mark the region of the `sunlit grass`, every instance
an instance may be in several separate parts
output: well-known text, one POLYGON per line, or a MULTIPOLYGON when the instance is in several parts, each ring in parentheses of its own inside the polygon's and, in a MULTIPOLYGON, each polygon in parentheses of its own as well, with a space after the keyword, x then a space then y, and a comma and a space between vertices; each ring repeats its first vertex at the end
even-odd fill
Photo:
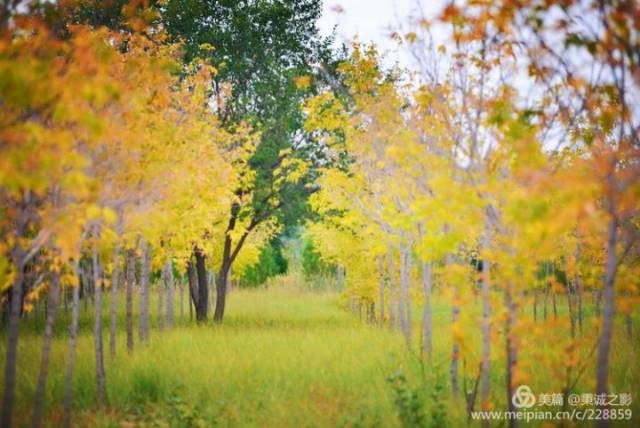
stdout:
MULTIPOLYGON (((308 293, 292 287, 277 287, 252 291, 236 290, 229 294, 228 311, 223 325, 197 326, 188 320, 188 310, 175 328, 161 332, 153 329, 150 342, 141 346, 136 338, 134 354, 128 355, 125 347, 124 320, 119 320, 117 358, 113 359, 108 356, 108 301, 105 305, 105 351, 109 405, 104 411, 95 409, 95 379, 91 309, 81 309, 83 327, 79 342, 75 376, 74 419, 77 426, 116 426, 123 421, 162 426, 262 426, 285 427, 312 426, 399 426, 393 393, 386 379, 398 370, 407 376, 409 388, 415 389, 423 402, 427 417, 438 402, 444 403, 451 426, 466 424, 464 394, 457 401, 449 399, 450 307, 447 298, 438 295, 434 302, 434 355, 420 364, 420 308, 415 308, 413 349, 410 353, 399 334, 364 323, 345 309, 337 293, 308 293)), ((561 342, 569 340, 567 322, 554 321, 550 311, 547 322, 526 323, 528 341, 521 344, 521 365, 527 381, 536 392, 559 392, 565 382, 561 342)), ((42 337, 34 320, 26 318, 20 340, 17 391, 17 419, 28 425, 35 389, 42 337)), ((68 315, 62 311, 56 330, 47 396, 47 424, 57 427, 62 415, 68 315)), ((635 393, 640 382, 637 340, 626 340, 620 319, 612 349, 611 378, 615 391, 635 393)), ((468 337, 460 363, 460 384, 470 389, 477 375, 480 344, 479 303, 472 300, 463 310, 463 326, 468 337)), ((492 401, 496 409, 505 407, 504 342, 499 314, 495 315, 492 359, 492 401)), ((595 356, 588 353, 597 337, 591 318, 587 318, 579 352, 586 364, 574 392, 590 392, 594 390, 595 356)), ((521 317, 531 317, 528 307, 521 317)), ((4 358, 4 336, 0 351, 4 358)), ((637 414, 640 410, 635 402, 633 408, 637 414)))

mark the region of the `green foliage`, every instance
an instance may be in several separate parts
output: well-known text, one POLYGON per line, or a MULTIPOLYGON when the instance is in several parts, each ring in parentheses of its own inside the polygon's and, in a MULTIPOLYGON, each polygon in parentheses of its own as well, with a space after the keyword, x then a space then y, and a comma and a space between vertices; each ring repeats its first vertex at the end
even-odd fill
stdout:
POLYGON ((326 263, 322 261, 320 253, 315 248, 312 240, 308 239, 304 243, 302 251, 302 267, 305 278, 310 279, 319 276, 326 276, 335 274, 335 266, 326 263))
POLYGON ((282 246, 279 240, 276 239, 262 248, 259 260, 257 264, 247 269, 243 275, 241 283, 243 286, 256 287, 262 285, 268 279, 277 275, 286 273, 288 268, 288 263, 282 253, 282 246))
POLYGON ((402 426, 408 428, 424 427, 426 423, 426 419, 422 402, 417 391, 413 389, 408 385, 406 377, 402 373, 398 371, 391 376, 386 378, 394 392, 394 401, 402 426))

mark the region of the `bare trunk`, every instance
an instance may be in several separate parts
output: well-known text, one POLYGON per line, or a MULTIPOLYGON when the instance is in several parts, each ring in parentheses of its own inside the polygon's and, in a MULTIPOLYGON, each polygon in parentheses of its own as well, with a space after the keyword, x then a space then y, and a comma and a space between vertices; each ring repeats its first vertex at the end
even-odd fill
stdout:
POLYGON ((422 276, 423 282, 424 301, 423 320, 423 351, 430 359, 432 354, 432 286, 432 275, 431 262, 423 262, 422 276))
POLYGON ((410 285, 411 257, 409 245, 404 245, 401 250, 401 261, 400 270, 401 286, 400 293, 402 305, 402 308, 398 307, 398 312, 401 313, 402 326, 402 330, 408 345, 411 346, 412 334, 412 323, 411 304, 409 291, 410 285))
POLYGON ((196 266, 198 290, 197 289, 198 297, 196 307, 196 319, 199 323, 206 322, 208 314, 208 289, 206 265, 205 266, 206 259, 204 254, 197 247, 194 251, 196 266))
POLYGON ((158 289, 157 325, 159 331, 162 331, 164 327, 164 323, 165 307, 164 300, 166 277, 165 279, 166 269, 162 268, 160 280, 157 285, 158 289))
POLYGON ((189 260, 187 266, 187 272, 189 291, 190 298, 189 300, 189 304, 190 320, 193 320, 193 308, 197 307, 198 303, 197 282, 197 274, 192 260, 189 260))
POLYGON ((117 318, 118 297, 119 277, 119 245, 116 241, 114 252, 114 264, 113 268, 111 297, 110 320, 110 356, 113 358, 116 354, 116 340, 117 318))
POLYGON ((382 256, 378 256, 379 276, 379 289, 380 325, 383 326, 385 319, 385 271, 384 260, 382 256))
POLYGON ((575 308, 573 288, 570 283, 567 283, 567 291, 566 289, 567 296, 567 300, 570 322, 570 333, 572 338, 575 338, 576 332, 576 312, 575 308))
MULTIPOLYGON (((16 277, 13 283, 11 294, 8 336, 5 366, 5 387, 1 421, 0 426, 7 427, 11 427, 13 405, 15 389, 17 354, 17 347, 19 332, 20 315, 22 303, 22 292, 24 277, 22 263, 16 265, 16 277)), ((20 256, 19 260, 23 259, 20 256)))
MULTIPOLYGON (((63 427, 68 428, 71 422, 71 409, 73 398, 73 393, 74 387, 73 382, 74 366, 77 342, 79 310, 79 296, 80 288, 79 285, 73 288, 72 297, 72 319, 70 329, 70 341, 67 359, 65 386, 63 422, 63 427)), ((76 270, 80 270, 79 269, 76 265, 76 270)))
POLYGON ((184 283, 181 282, 179 288, 179 302, 180 320, 181 325, 184 321, 184 283))
POLYGON ((395 309, 396 301, 395 278, 395 266, 394 253, 395 253, 393 244, 389 244, 388 252, 387 256, 388 258, 389 280, 389 291, 390 295, 389 302, 389 326, 392 331, 395 327, 396 322, 395 309))
POLYGON ((139 339, 141 343, 145 341, 149 338, 149 292, 150 270, 151 256, 149 243, 143 243, 142 256, 141 273, 140 306, 140 314, 139 335, 139 339))
POLYGON ((171 261, 168 261, 165 266, 165 277, 167 292, 166 313, 167 325, 171 329, 174 325, 174 307, 175 293, 173 275, 173 269, 171 261))
MULTIPOLYGON (((489 409, 490 389, 490 363, 491 341, 491 317, 490 294, 490 271, 491 265, 486 255, 482 261, 482 286, 481 290, 482 308, 482 347, 480 369, 480 399, 481 407, 484 411, 489 409)), ((491 243, 490 226, 488 216, 485 220, 485 228, 483 236, 483 248, 486 252, 490 247, 491 243)), ((489 420, 481 422, 483 427, 489 427, 489 420)))
POLYGON ((36 428, 41 426, 45 395, 51 349, 54 322, 58 305, 60 289, 59 276, 58 272, 53 272, 52 277, 51 286, 49 291, 47 313, 39 373, 37 386, 34 403, 34 411, 33 415, 32 426, 36 428))
POLYGON ((127 349, 129 353, 133 352, 134 344, 133 321, 133 290, 135 279, 136 257, 134 248, 127 251, 127 269, 126 276, 127 274, 126 287, 126 322, 127 344, 127 349))
POLYGON ((226 289, 228 280, 229 268, 223 260, 218 279, 216 290, 216 303, 214 317, 215 322, 221 322, 224 315, 225 306, 226 302, 226 289))
MULTIPOLYGON (((616 251, 617 241, 617 230, 618 228, 617 219, 612 215, 609 221, 607 243, 607 257, 604 284, 603 301, 603 309, 602 328, 599 343, 597 365, 597 377, 596 394, 608 394, 608 380, 609 358, 610 349, 613 331, 613 321, 615 310, 615 284, 618 262, 618 256, 616 251)), ((599 420, 597 426, 602 427, 609 426, 609 420, 599 420)))
MULTIPOLYGON (((507 315, 505 323, 505 330, 506 366, 506 396, 508 404, 508 410, 515 413, 517 410, 512 400, 514 383, 513 385, 514 372, 517 362, 517 350, 516 339, 514 331, 516 320, 516 306, 511 293, 511 285, 507 285, 505 289, 504 296, 505 305, 507 309, 507 315)), ((509 421, 509 427, 514 428, 519 425, 517 419, 511 418, 509 421)))
MULTIPOLYGON (((459 391, 459 383, 458 379, 459 373, 459 364, 460 350, 459 345, 453 337, 452 346, 450 368, 450 372, 451 392, 453 397, 456 399, 459 391)), ((458 322, 459 314, 459 291, 457 285, 451 284, 453 295, 451 314, 452 325, 454 325, 458 322)), ((453 261, 451 255, 446 255, 446 265, 449 266, 453 261)))
MULTIPOLYGON (((95 322, 94 327, 95 349, 96 366, 97 406, 102 408, 106 403, 106 397, 105 374, 104 364, 103 343, 102 294, 102 287, 100 283, 98 260, 98 256, 97 243, 94 242, 92 249, 92 259, 93 285, 95 296, 95 322)), ((94 238, 97 239, 97 232, 94 238)))

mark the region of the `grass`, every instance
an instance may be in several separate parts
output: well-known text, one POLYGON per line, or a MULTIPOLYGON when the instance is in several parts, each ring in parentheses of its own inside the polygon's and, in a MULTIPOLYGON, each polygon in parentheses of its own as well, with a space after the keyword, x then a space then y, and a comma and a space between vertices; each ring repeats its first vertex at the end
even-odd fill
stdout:
MULTIPOLYGON (((439 295, 434 301, 434 356, 422 366, 419 351, 419 308, 414 308, 415 326, 414 350, 409 352, 399 334, 363 323, 345 309, 337 293, 310 293, 291 286, 276 286, 265 290, 234 290, 230 295, 224 325, 197 326, 185 319, 172 329, 161 332, 153 329, 150 342, 142 346, 136 341, 135 353, 128 355, 125 348, 124 320, 120 319, 117 355, 115 360, 106 355, 109 406, 102 410, 95 409, 95 380, 91 310, 81 310, 82 319, 75 378, 74 423, 78 426, 177 426, 272 427, 401 426, 402 403, 398 404, 398 396, 409 403, 414 397, 428 423, 441 427, 441 416, 453 427, 467 425, 463 398, 449 399, 450 308, 445 297, 439 295), (397 384, 395 390, 387 379, 398 372, 406 377, 406 382, 397 384)), ((568 343, 568 326, 553 319, 552 313, 546 322, 523 323, 528 340, 522 342, 521 363, 523 380, 537 392, 560 392, 566 376, 564 342, 568 343)), ((20 426, 29 424, 40 354, 42 320, 35 322, 33 316, 24 321, 20 339, 16 417, 20 426)), ((47 395, 47 426, 56 427, 61 422, 67 335, 68 315, 62 311, 57 323, 47 395)), ((615 392, 640 392, 639 342, 626 340, 619 327, 612 348, 611 379, 615 392)), ((461 380, 470 388, 476 376, 479 345, 479 303, 471 301, 463 314, 463 358, 461 362, 461 380)), ((505 407, 503 339, 499 330, 499 314, 496 314, 492 377, 492 400, 497 410, 505 407)), ((575 388, 576 393, 593 391, 594 357, 589 351, 596 336, 587 330, 577 350, 587 364, 575 388)), ((105 349, 107 353, 108 305, 105 301, 105 349)), ((631 406, 636 416, 640 414, 639 397, 631 406)), ((3 336, 0 354, 3 359, 5 342, 3 336)))

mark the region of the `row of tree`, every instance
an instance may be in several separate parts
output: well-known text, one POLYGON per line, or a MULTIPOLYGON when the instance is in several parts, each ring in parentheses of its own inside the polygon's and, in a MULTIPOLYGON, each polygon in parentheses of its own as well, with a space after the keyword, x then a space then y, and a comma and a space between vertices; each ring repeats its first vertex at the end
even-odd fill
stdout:
MULTIPOLYGON (((433 23, 420 16, 408 32, 393 35, 415 57, 419 70, 417 77, 382 68, 376 47, 354 44, 352 57, 340 66, 342 86, 320 94, 306 103, 306 128, 321 140, 334 163, 321 171, 319 192, 311 197, 320 219, 306 228, 325 260, 346 269, 347 294, 371 310, 375 303, 379 322, 400 330, 409 344, 414 340, 412 302, 419 297, 424 309, 420 336, 424 355, 433 354, 432 294, 436 284, 451 303, 450 394, 455 397, 461 394, 461 358, 478 364, 479 401, 482 409, 491 409, 490 380, 496 354, 505 355, 506 401, 513 412, 512 392, 529 377, 518 356, 540 333, 524 310, 532 306, 535 319, 542 295, 546 320, 548 294, 566 296, 570 331, 558 340, 555 364, 562 369, 562 391, 571 393, 589 356, 579 351, 588 292, 594 292, 598 330, 594 347, 597 351, 596 392, 609 392, 609 364, 615 312, 624 314, 630 335, 631 313, 640 296, 640 226, 640 112, 636 110, 640 84, 640 10, 633 2, 531 1, 474 2, 461 10, 451 3, 433 23), (478 321, 469 310, 479 293, 482 314, 478 321), (470 325, 479 325, 481 342, 477 351, 469 347, 476 330, 470 325), (449 40, 437 46, 433 31, 450 34, 449 40), (498 336, 503 340, 502 348, 493 348, 498 336)), ((476 392, 467 397, 467 409, 474 410, 476 392)))
POLYGON ((70 425, 75 348, 77 343, 80 293, 92 292, 98 406, 107 405, 103 342, 103 292, 110 290, 110 353, 115 354, 119 289, 125 293, 127 350, 134 349, 134 295, 139 295, 139 342, 147 342, 150 332, 150 292, 157 287, 162 323, 174 324, 175 279, 187 284, 198 322, 207 321, 210 303, 215 302, 215 321, 222 321, 232 266, 235 277, 264 280, 256 267, 279 231, 303 217, 314 171, 302 159, 313 153, 313 142, 303 134, 300 101, 321 84, 302 85, 297 82, 321 64, 324 75, 331 69, 329 43, 319 36, 316 25, 321 3, 309 0, 240 2, 210 1, 129 2, 120 0, 113 2, 3 2, 0 19, 0 280, 7 341, 1 426, 12 426, 20 323, 31 308, 46 300, 46 324, 32 426, 41 425, 54 322, 61 295, 72 297, 64 425, 70 425), (215 300, 208 292, 215 282, 215 300))

